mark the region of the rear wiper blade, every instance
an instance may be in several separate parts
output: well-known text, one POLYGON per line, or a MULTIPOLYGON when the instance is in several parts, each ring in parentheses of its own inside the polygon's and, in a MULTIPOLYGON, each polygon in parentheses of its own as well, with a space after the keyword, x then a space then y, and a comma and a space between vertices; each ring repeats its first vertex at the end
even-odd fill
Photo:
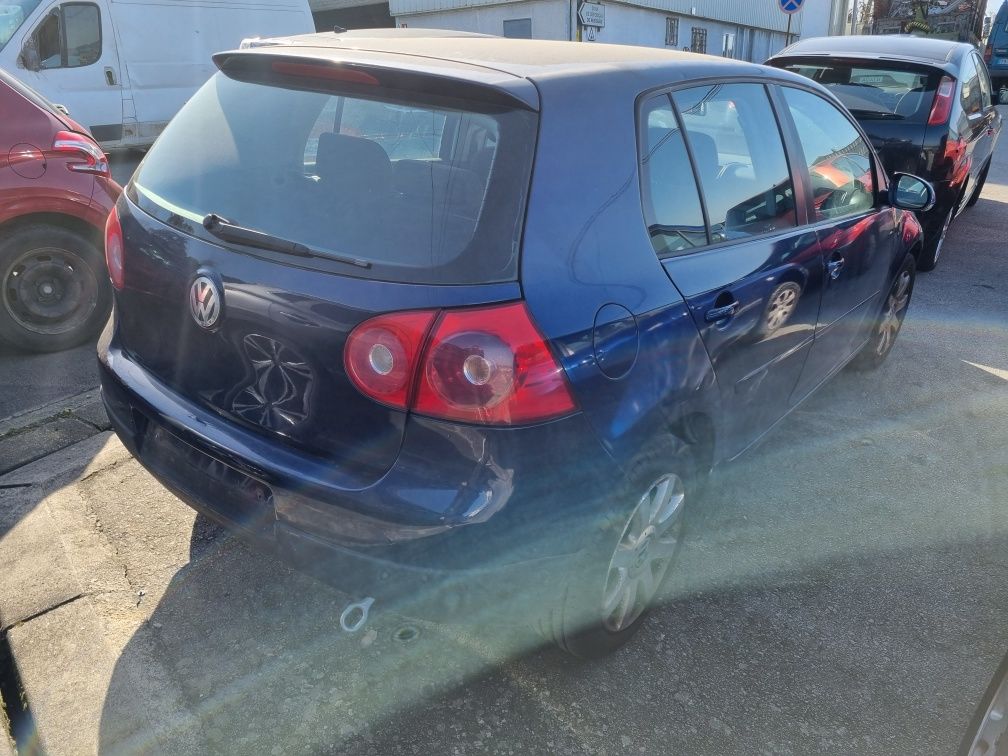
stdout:
POLYGON ((902 115, 885 111, 879 111, 863 109, 851 108, 850 112, 857 117, 884 120, 903 120, 906 118, 902 115))
POLYGON ((301 243, 235 224, 214 213, 210 213, 203 218, 202 225, 209 232, 220 239, 259 248, 299 257, 314 257, 327 259, 366 269, 373 267, 370 262, 356 258, 315 250, 301 243))

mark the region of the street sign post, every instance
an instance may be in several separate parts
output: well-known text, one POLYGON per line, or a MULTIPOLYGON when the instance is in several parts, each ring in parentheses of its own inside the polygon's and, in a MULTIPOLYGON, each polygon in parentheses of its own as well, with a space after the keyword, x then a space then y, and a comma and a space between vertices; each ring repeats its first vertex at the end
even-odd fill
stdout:
POLYGON ((786 43, 790 46, 792 16, 799 11, 802 7, 804 0, 778 0, 780 10, 788 16, 788 21, 786 35, 786 43))

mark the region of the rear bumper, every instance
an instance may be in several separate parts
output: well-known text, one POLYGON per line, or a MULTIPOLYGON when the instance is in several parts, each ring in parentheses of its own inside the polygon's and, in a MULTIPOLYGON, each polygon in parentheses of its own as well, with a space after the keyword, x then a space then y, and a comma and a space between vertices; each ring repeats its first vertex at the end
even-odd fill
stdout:
POLYGON ((554 600, 558 571, 569 569, 586 550, 612 503, 611 491, 621 487, 622 474, 580 415, 534 428, 488 430, 412 418, 397 462, 380 481, 357 490, 333 483, 335 476, 325 477, 324 463, 233 425, 171 392, 109 340, 111 328, 99 346, 102 394, 114 430, 133 455, 172 492, 190 506, 276 554, 295 567, 323 579, 348 594, 373 596, 383 605, 403 613, 440 619, 455 613, 470 614, 517 600, 537 605, 554 600))

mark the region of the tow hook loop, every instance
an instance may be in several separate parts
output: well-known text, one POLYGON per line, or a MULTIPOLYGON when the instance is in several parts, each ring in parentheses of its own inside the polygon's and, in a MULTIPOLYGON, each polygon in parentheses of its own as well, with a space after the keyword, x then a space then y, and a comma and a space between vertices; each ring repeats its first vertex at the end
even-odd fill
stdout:
POLYGON ((367 622, 370 608, 376 599, 367 596, 365 599, 347 605, 341 614, 339 620, 341 628, 348 633, 354 633, 361 629, 367 622))

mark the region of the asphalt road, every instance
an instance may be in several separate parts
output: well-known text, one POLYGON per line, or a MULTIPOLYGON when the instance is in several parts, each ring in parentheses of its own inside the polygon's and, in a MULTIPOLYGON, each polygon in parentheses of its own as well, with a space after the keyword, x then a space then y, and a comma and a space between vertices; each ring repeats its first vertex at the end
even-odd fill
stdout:
MULTIPOLYGON (((86 344, 74 349, 54 354, 24 354, 0 342, 0 421, 13 415, 25 412, 96 387, 98 377, 94 356, 95 344, 86 344)), ((134 152, 112 153, 111 162, 113 177, 120 183, 127 181, 138 163, 138 153, 134 152)))
MULTIPOLYGON (((1002 142, 983 197, 952 229, 937 271, 919 276, 908 320, 888 363, 872 375, 844 371, 784 422, 763 446, 719 473, 693 516, 680 562, 663 601, 631 644, 600 663, 578 663, 551 649, 527 648, 507 616, 474 616, 464 627, 409 621, 377 597, 373 619, 355 636, 337 630, 339 614, 348 598, 207 525, 162 488, 113 440, 96 437, 76 451, 89 466, 73 479, 29 487, 40 463, 12 474, 27 487, 8 492, 0 523, 0 612, 44 744, 50 752, 413 753, 951 754, 1008 646, 1008 458, 1004 440, 1008 421, 1008 146, 1002 142), (4 580, 20 589, 5 599, 4 580)), ((543 460, 578 474, 576 460, 543 460)))

